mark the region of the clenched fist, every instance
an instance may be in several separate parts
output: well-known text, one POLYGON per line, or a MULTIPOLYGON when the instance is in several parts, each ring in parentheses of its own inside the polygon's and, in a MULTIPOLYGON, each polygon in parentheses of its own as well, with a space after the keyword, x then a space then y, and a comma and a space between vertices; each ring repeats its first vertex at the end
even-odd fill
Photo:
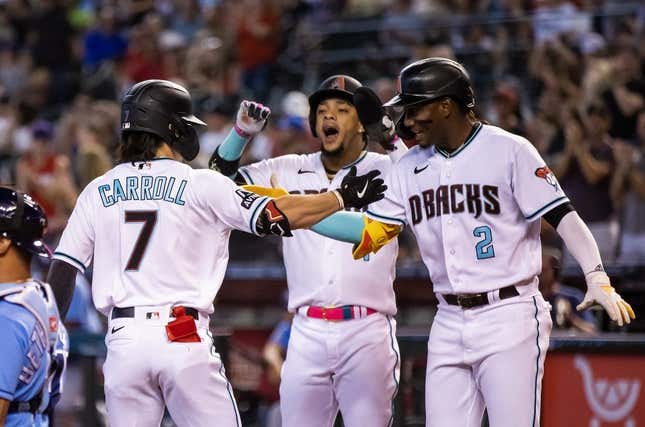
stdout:
POLYGON ((242 136, 246 138, 253 137, 262 131, 266 126, 271 112, 270 108, 262 104, 247 100, 243 100, 237 113, 235 125, 235 130, 242 136))

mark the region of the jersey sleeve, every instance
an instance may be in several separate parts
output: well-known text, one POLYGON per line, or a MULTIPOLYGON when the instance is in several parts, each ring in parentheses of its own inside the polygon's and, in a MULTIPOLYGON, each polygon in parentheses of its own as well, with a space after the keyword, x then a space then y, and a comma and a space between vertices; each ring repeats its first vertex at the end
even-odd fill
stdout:
POLYGON ((515 152, 514 161, 512 169, 511 187, 516 201, 525 218, 529 221, 537 220, 544 214, 558 205, 569 201, 552 171, 550 170, 533 145, 524 140, 515 152))
POLYGON ((270 179, 273 172, 273 168, 275 165, 275 159, 266 159, 261 161, 244 166, 239 168, 239 172, 240 174, 248 184, 264 186, 271 186, 270 179))
POLYGON ((93 217, 92 212, 90 196, 92 185, 88 185, 79 196, 73 211, 64 230, 58 246, 54 254, 54 258, 67 262, 83 273, 91 261, 94 249, 94 239, 95 235, 92 220, 93 217))
POLYGON ((404 206, 400 183, 400 178, 396 168, 391 168, 384 181, 388 187, 386 191, 383 199, 369 205, 367 212, 367 216, 376 221, 402 226, 406 226, 405 204, 404 206))
POLYGON ((29 338, 26 330, 21 324, 14 320, 0 315, 0 322, 2 326, 0 329, 0 341, 2 344, 2 350, 0 353, 0 398, 11 401, 14 397, 18 383, 18 379, 22 369, 22 365, 29 346, 29 338))
POLYGON ((196 204, 209 214, 219 219, 230 228, 260 235, 256 227, 258 217, 263 211, 270 199, 246 190, 238 186, 232 181, 218 172, 207 170, 195 171, 192 190, 196 199, 196 204))

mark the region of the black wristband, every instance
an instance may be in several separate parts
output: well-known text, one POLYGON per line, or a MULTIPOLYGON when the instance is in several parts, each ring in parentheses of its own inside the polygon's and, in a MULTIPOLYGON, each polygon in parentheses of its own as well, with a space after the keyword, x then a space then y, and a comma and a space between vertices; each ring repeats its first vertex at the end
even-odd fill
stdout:
POLYGON ((209 161, 209 169, 217 171, 224 175, 229 177, 237 173, 239 167, 240 159, 238 159, 233 161, 227 160, 221 157, 218 152, 219 147, 215 149, 209 161))

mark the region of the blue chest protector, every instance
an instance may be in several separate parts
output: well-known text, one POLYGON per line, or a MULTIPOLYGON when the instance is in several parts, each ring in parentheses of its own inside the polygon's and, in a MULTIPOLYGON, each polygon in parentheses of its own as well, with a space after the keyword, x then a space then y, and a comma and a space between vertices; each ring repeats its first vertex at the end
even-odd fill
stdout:
POLYGON ((30 400, 12 400, 9 410, 8 425, 11 425, 10 419, 12 415, 18 415, 22 413, 33 413, 35 424, 48 426, 46 412, 53 407, 60 395, 62 377, 64 370, 68 347, 67 333, 61 321, 50 285, 34 281, 24 283, 14 284, 0 284, 0 299, 23 308, 32 315, 35 322, 32 335, 30 339, 45 348, 46 353, 42 359, 46 362, 44 379, 39 376, 41 384, 33 385, 39 390, 30 400))

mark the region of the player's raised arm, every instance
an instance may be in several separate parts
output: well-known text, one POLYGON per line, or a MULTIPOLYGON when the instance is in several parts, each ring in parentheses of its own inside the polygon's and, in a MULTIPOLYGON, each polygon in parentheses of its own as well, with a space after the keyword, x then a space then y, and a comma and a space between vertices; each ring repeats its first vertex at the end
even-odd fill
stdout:
POLYGON ((395 129, 395 125, 383 106, 382 102, 374 91, 364 85, 355 90, 353 97, 353 102, 356 108, 359 118, 365 129, 368 141, 377 143, 381 145, 392 161, 396 163, 408 150, 407 146, 396 133, 395 129))
POLYGON ((356 167, 353 167, 343 180, 338 189, 325 193, 313 195, 290 195, 279 198, 267 204, 264 214, 259 217, 258 229, 265 234, 271 233, 273 234, 288 235, 281 232, 276 233, 275 226, 279 225, 278 230, 308 228, 334 213, 345 208, 362 208, 383 198, 383 194, 387 187, 379 176, 381 172, 374 170, 360 176, 356 176, 356 167))
POLYGON ((245 100, 241 102, 240 107, 237 113, 235 124, 223 142, 214 151, 209 161, 209 169, 217 171, 241 184, 245 182, 244 178, 238 174, 239 165, 239 161, 246 146, 252 139, 266 127, 271 111, 267 106, 251 101, 245 100))

